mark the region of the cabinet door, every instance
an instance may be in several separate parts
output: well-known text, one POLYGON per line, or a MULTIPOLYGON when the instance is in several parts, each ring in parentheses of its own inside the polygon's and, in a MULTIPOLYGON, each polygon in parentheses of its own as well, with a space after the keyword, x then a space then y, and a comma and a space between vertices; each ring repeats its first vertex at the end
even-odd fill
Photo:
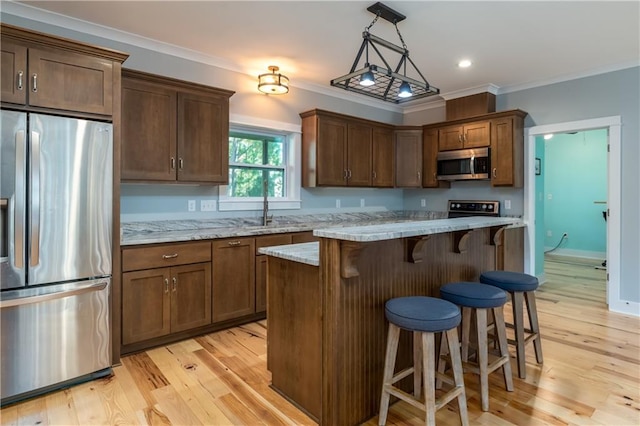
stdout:
POLYGON ((112 115, 113 89, 113 63, 107 60, 64 51, 30 48, 28 52, 29 72, 29 105, 35 106, 106 115, 112 115))
POLYGON ((178 174, 176 178, 180 181, 217 183, 224 184, 228 183, 228 159, 229 129, 228 98, 209 95, 199 95, 183 93, 178 93, 178 174))
POLYGON ((125 345, 169 334, 170 330, 170 268, 160 268, 156 269, 124 273, 122 285, 122 343, 125 345))
POLYGON ((491 165, 492 169, 491 182, 493 186, 509 185, 513 185, 514 179, 513 146, 513 118, 497 119, 492 121, 491 142, 491 165))
POLYGON ((461 125, 456 125, 452 126, 441 127, 438 131, 438 138, 439 150, 442 151, 459 149, 463 149, 462 137, 463 133, 462 132, 463 130, 461 125))
POLYGON ((396 131, 395 137, 396 178, 396 187, 422 187, 422 131, 410 130, 396 131))
POLYGON ((347 145, 347 125, 345 121, 336 119, 319 116, 318 121, 317 152, 317 179, 318 185, 325 186, 346 186, 347 164, 346 165, 347 145))
POLYGON ((139 80, 123 78, 122 83, 122 125, 121 136, 122 144, 121 167, 122 180, 176 181, 176 91, 159 85, 144 82, 139 80))
POLYGON ((7 102, 26 105, 26 94, 28 89, 27 62, 27 48, 6 40, 2 40, 1 47, 0 70, 0 97, 3 102, 7 102))
POLYGON ((255 244, 252 238, 227 240, 212 242, 213 272, 213 309, 212 318, 216 322, 241 317, 255 312, 255 244))
POLYGON ((177 332, 211 324, 211 263, 201 263, 196 264, 171 267, 171 333, 177 332))
POLYGON ((439 182, 437 179, 437 165, 438 143, 438 129, 432 129, 423 129, 423 173, 422 186, 426 188, 435 188, 439 187, 439 182))
POLYGON ((371 186, 372 174, 372 130, 371 126, 355 123, 348 123, 347 151, 348 174, 347 185, 364 187, 371 186))
POLYGON ((381 128, 374 127, 372 133, 372 186, 377 187, 394 187, 394 158, 393 133, 391 129, 381 128))
POLYGON ((464 125, 463 144, 464 148, 485 147, 490 146, 490 121, 473 123, 464 125))

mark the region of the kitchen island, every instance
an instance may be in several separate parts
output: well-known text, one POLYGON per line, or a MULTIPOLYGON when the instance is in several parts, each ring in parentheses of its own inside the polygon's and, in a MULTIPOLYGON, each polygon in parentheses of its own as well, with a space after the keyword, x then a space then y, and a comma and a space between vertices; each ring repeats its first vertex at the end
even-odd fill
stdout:
MULTIPOLYGON (((355 425, 377 415, 384 362, 387 328, 384 312, 384 303, 391 298, 412 295, 439 296, 439 286, 452 281, 477 281, 481 272, 492 269, 523 270, 524 227, 520 218, 463 218, 314 230, 321 242, 265 248, 259 250, 268 256, 268 366, 272 374, 272 387, 323 425, 355 425)), ((397 368, 411 364, 411 342, 407 333, 401 338, 397 368)), ((402 384, 411 390, 410 378, 402 384)))

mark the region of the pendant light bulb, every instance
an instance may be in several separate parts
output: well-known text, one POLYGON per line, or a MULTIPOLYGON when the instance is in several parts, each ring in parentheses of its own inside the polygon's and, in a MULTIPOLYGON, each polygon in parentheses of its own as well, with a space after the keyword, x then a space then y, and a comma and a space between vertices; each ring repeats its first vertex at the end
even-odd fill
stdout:
POLYGON ((401 84, 399 88, 398 97, 403 98, 407 98, 413 96, 412 91, 409 83, 405 81, 401 84))
POLYGON ((359 84, 366 87, 371 86, 375 84, 375 78, 372 72, 371 71, 367 71, 361 76, 359 84))

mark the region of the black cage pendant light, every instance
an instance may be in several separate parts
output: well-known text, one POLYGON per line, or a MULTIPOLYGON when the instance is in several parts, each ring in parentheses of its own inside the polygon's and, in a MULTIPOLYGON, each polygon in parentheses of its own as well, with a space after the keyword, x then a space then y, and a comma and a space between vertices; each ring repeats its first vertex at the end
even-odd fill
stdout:
POLYGON ((372 22, 367 26, 362 34, 363 40, 349 73, 332 80, 330 85, 397 104, 408 101, 435 95, 440 93, 439 89, 430 85, 409 56, 409 52, 397 25, 401 21, 407 17, 379 2, 367 8, 368 11, 376 15, 372 22), (393 44, 370 33, 370 29, 380 17, 392 23, 395 27, 403 47, 393 44), (397 65, 393 68, 381 52, 382 48, 394 55, 394 59, 400 56, 397 65), (369 47, 377 54, 378 58, 384 65, 376 65, 369 62, 369 47), (415 78, 407 76, 407 63, 409 65, 415 78), (364 64, 361 60, 364 52, 365 56, 364 64))

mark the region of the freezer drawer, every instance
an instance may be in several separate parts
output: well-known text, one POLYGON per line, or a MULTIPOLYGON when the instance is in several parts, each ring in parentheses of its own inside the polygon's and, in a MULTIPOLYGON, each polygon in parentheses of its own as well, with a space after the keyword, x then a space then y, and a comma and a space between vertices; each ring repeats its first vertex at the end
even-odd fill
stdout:
POLYGON ((0 392, 3 405, 22 396, 29 396, 36 391, 111 367, 109 313, 109 295, 111 278, 93 280, 3 292, 0 296, 1 351, 0 392))

